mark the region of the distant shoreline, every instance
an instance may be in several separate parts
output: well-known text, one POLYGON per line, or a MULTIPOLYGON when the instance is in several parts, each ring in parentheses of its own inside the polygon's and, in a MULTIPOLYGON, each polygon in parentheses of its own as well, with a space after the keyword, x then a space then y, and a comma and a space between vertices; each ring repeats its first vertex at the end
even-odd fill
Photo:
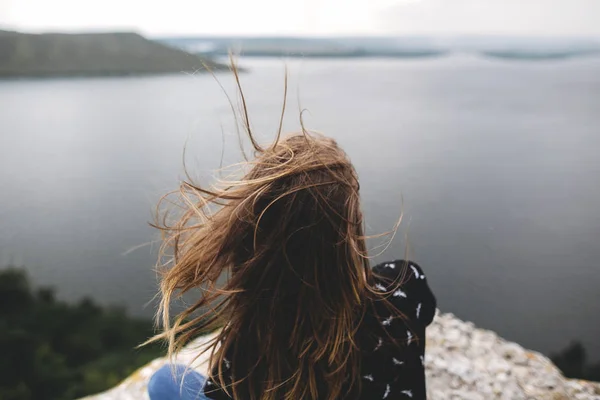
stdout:
POLYGON ((491 51, 487 52, 483 52, 476 54, 484 58, 488 58, 519 61, 536 61, 559 60, 567 60, 565 59, 600 57, 600 51, 596 52, 568 52, 528 53, 519 52, 497 51, 491 51))
MULTIPOLYGON (((353 53, 315 53, 255 52, 242 52, 235 54, 242 58, 283 58, 300 59, 304 58, 309 59, 391 59, 399 60, 444 58, 459 55, 468 55, 483 59, 491 59, 517 61, 545 61, 575 59, 586 58, 600 58, 600 51, 596 52, 579 52, 539 53, 509 52, 496 51, 482 52, 424 51, 420 52, 395 53, 377 53, 375 52, 367 54, 353 53)), ((215 59, 227 57, 229 53, 199 53, 203 56, 207 56, 215 59)))
MULTIPOLYGON (((574 53, 526 54, 517 52, 513 53, 507 52, 484 52, 470 53, 443 51, 437 52, 423 52, 390 54, 380 53, 382 54, 375 53, 366 55, 356 54, 330 54, 308 53, 240 53, 238 57, 249 58, 284 58, 299 59, 303 58, 312 59, 389 59, 393 60, 428 59, 442 58, 459 55, 469 55, 483 59, 491 59, 521 61, 544 61, 561 60, 585 58, 600 58, 600 52, 578 53, 574 53)), ((219 58, 227 56, 226 54, 214 53, 210 53, 210 57, 219 58)))
MULTIPOLYGON (((248 52, 241 51, 238 56, 248 58, 256 58, 260 57, 269 58, 280 58, 284 57, 291 58, 310 58, 333 59, 347 59, 370 58, 385 58, 400 59, 423 58, 429 58, 444 57, 451 53, 444 51, 417 51, 398 53, 369 53, 359 52, 337 53, 303 52, 287 52, 283 51, 269 52, 258 51, 248 52)), ((223 57, 229 53, 220 52, 216 53, 200 53, 211 57, 223 57)))
POLYGON ((231 51, 243 57, 333 58, 346 59, 370 58, 411 59, 442 57, 458 54, 468 54, 478 57, 520 61, 537 60, 558 60, 572 58, 600 56, 600 38, 545 38, 478 36, 440 37, 428 36, 380 37, 287 37, 281 36, 259 37, 198 36, 200 37, 187 37, 155 38, 160 42, 198 55, 210 57, 224 57, 231 51))

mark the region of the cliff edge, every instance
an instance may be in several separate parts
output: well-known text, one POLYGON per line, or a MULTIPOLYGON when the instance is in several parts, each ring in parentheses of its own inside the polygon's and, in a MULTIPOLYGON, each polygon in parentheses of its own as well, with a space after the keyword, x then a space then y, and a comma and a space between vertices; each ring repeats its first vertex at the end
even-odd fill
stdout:
MULTIPOLYGON (((491 399, 514 400, 600 400, 600 383, 566 379, 547 357, 525 349, 518 344, 506 341, 491 331, 476 328, 474 324, 460 320, 451 314, 438 313, 434 321, 427 332, 426 370, 427 376, 428 396, 429 400, 487 400, 491 399)), ((152 373, 166 363, 167 359, 161 358, 154 361, 140 369, 118 386, 106 392, 85 398, 85 400, 131 400, 147 399, 146 385, 152 373)), ((197 339, 185 348, 177 357, 177 362, 189 364, 210 336, 205 336, 197 339)), ((207 355, 193 362, 191 367, 205 374, 207 355)))

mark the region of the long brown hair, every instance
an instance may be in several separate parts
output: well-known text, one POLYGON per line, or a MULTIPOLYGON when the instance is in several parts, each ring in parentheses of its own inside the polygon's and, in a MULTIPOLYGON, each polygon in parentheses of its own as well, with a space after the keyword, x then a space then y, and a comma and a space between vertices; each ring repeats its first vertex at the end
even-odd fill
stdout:
POLYGON ((210 351, 210 370, 213 377, 234 399, 288 400, 307 399, 338 399, 360 391, 360 352, 356 339, 356 332, 373 293, 368 284, 371 274, 364 235, 357 174, 348 157, 333 139, 303 130, 299 133, 277 138, 270 146, 261 146, 252 135, 242 93, 244 125, 256 156, 242 165, 245 170, 241 178, 220 182, 209 189, 187 181, 182 183, 178 192, 182 213, 174 223, 168 223, 166 214, 154 225, 164 233, 161 253, 171 256, 161 268, 160 292, 162 297, 158 314, 163 332, 155 337, 168 340, 170 355, 177 351, 190 340, 205 332, 220 329, 205 351, 210 351), (172 320, 169 310, 172 301, 186 293, 200 290, 197 302, 187 306, 172 320))

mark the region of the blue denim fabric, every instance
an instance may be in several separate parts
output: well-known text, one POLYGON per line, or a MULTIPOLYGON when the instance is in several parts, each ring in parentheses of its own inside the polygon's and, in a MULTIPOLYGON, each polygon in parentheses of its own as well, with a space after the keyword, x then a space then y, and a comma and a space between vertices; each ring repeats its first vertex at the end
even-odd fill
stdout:
POLYGON ((207 378, 183 365, 176 364, 174 367, 170 365, 165 365, 154 373, 150 379, 147 390, 151 400, 211 400, 203 394, 203 389, 207 378))

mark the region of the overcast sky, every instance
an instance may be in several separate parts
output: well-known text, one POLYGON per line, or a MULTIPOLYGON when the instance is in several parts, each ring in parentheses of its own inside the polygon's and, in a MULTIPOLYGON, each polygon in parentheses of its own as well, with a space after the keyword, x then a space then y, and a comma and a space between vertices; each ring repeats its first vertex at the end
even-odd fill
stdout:
POLYGON ((349 34, 469 34, 564 35, 589 35, 600 36, 600 0, 298 0, 30 0, 0 0, 0 28, 30 31, 76 31, 118 29, 133 29, 149 35, 226 34, 344 35, 349 34))

